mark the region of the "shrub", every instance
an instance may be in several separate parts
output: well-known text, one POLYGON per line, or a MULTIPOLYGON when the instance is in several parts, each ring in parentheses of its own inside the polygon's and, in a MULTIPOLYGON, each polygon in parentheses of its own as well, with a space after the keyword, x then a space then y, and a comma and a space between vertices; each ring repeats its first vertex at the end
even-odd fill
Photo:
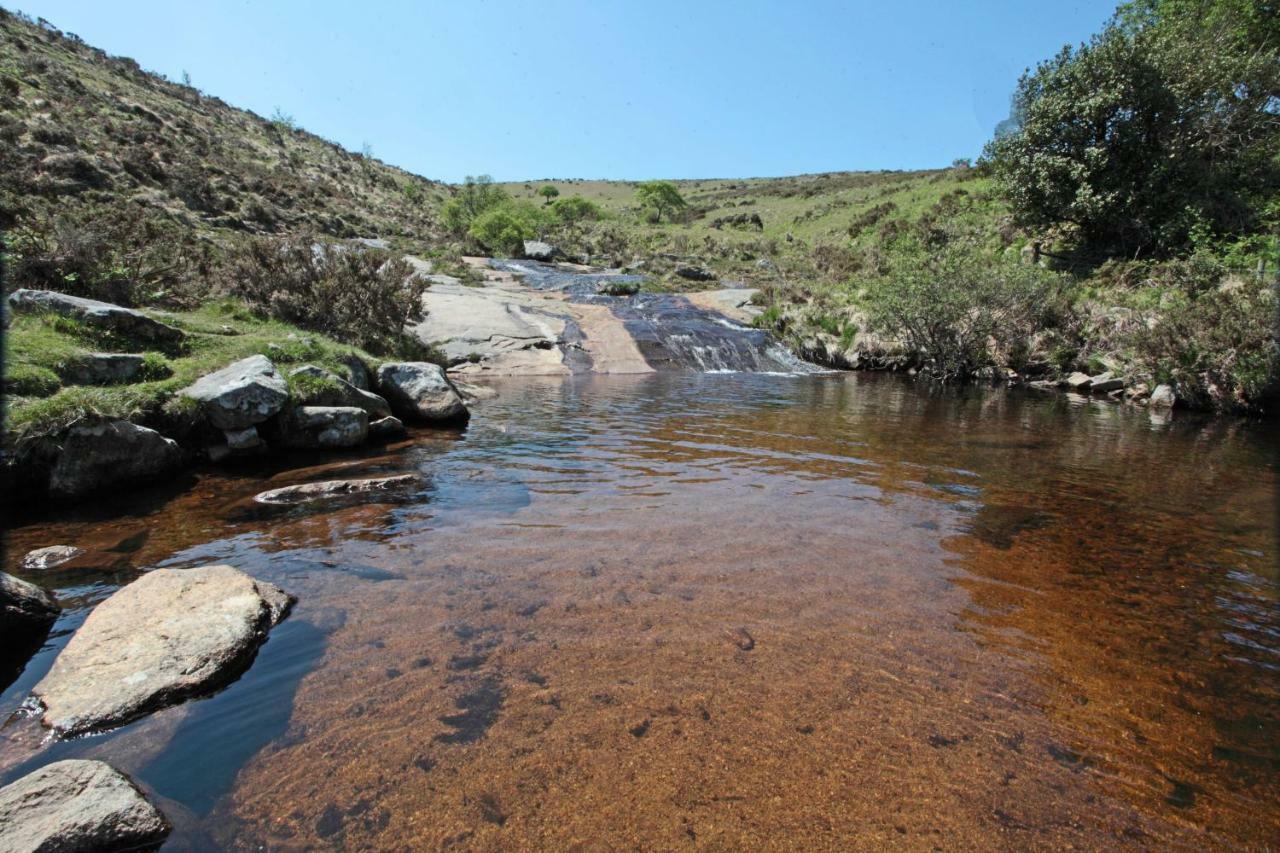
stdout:
POLYGON ((232 253, 223 271, 228 292, 248 302, 255 310, 296 325, 320 331, 336 339, 377 353, 403 352, 408 344, 405 328, 423 318, 422 297, 428 285, 405 260, 383 250, 321 243, 306 235, 287 237, 250 238, 232 253))
POLYGON ((446 229, 455 236, 462 237, 468 235, 475 218, 508 200, 508 195, 502 188, 493 184, 492 178, 487 175, 467 176, 463 185, 458 190, 456 196, 444 205, 441 214, 442 221, 446 229))
POLYGON ((557 199, 550 207, 552 215, 559 223, 570 224, 588 220, 598 220, 601 215, 601 210, 596 204, 584 198, 576 196, 557 199))
POLYGON ((467 234, 488 252, 504 255, 520 255, 524 242, 536 236, 545 222, 542 212, 535 206, 527 202, 507 201, 481 214, 472 222, 467 234))

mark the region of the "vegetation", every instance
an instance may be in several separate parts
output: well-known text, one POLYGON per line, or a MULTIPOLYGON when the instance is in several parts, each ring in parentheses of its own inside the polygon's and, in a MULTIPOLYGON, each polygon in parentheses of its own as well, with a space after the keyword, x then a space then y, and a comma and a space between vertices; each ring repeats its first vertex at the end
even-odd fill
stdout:
POLYGON ((639 185, 636 190, 636 198, 642 207, 651 209, 654 213, 655 217, 654 221, 660 221, 665 214, 669 216, 684 209, 687 204, 674 184, 668 181, 649 181, 639 185))
POLYGON ((546 184, 538 190, 539 194, 545 199, 547 204, 551 204, 554 199, 560 195, 560 191, 553 184, 546 184))

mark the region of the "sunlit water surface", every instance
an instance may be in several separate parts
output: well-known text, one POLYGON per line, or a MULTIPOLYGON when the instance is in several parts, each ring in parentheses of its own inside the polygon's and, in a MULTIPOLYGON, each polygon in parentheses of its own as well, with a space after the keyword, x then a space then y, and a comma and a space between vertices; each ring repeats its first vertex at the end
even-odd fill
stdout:
POLYGON ((311 469, 215 473, 9 531, 8 571, 27 548, 60 542, 127 548, 137 569, 227 562, 296 593, 300 604, 265 644, 249 673, 227 688, 106 734, 43 747, 35 721, 13 713, 91 607, 132 575, 45 577, 69 607, 47 643, 0 700, 3 779, 70 755, 106 759, 147 785, 177 825, 168 849, 311 849, 790 847, 1264 847, 1280 838, 1280 613, 1277 607, 1277 446, 1274 426, 1234 420, 1158 419, 1117 405, 989 391, 939 392, 888 376, 664 376, 510 381, 461 434, 418 432, 412 441, 362 457, 320 457, 311 469), (425 486, 409 503, 356 506, 262 520, 240 520, 232 506, 269 484, 420 470, 425 486))

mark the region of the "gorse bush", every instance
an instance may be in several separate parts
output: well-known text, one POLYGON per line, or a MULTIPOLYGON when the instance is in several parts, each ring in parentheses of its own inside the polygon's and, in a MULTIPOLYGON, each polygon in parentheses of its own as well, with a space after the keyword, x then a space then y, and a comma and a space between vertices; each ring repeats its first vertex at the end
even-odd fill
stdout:
POLYGON ((337 340, 388 355, 412 350, 413 345, 404 332, 406 326, 423 319, 422 297, 429 284, 405 260, 382 250, 321 243, 308 235, 250 239, 233 251, 222 271, 228 292, 246 301, 252 308, 269 316, 326 334, 337 340))

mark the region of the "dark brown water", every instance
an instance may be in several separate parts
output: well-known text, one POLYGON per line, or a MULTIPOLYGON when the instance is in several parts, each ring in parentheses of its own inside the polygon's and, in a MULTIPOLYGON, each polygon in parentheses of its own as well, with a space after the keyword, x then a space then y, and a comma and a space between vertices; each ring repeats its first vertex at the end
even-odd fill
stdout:
MULTIPOLYGON (((1167 422, 1118 406, 997 392, 936 392, 886 376, 661 376, 506 383, 461 435, 428 434, 365 460, 329 456, 342 475, 422 470, 427 484, 410 502, 237 522, 233 504, 270 484, 334 476, 334 470, 216 476, 9 532, 8 569, 27 548, 60 542, 126 546, 137 568, 229 562, 299 595, 296 612, 273 633, 247 675, 215 696, 162 712, 116 732, 41 748, 34 722, 16 717, 0 733, 0 763, 7 775, 68 755, 104 757, 151 787, 178 824, 171 849, 827 848, 1266 848, 1280 841, 1280 617, 1275 426, 1177 417, 1167 422)), ((72 629, 125 575, 60 580, 69 609, 44 649, 0 699, 0 714, 14 712, 72 629)))

